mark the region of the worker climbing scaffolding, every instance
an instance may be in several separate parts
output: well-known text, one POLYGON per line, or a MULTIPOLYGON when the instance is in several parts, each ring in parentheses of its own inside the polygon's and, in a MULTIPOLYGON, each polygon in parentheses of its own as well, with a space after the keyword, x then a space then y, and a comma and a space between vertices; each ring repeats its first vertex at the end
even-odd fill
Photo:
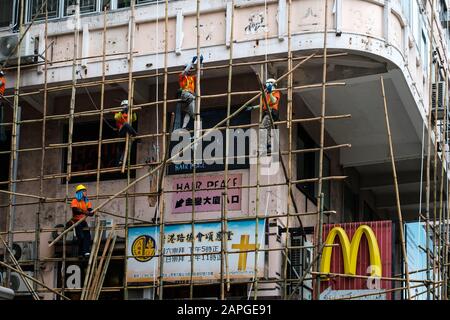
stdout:
POLYGON ((279 90, 276 90, 276 80, 272 78, 266 79, 265 88, 265 97, 262 96, 259 105, 247 107, 247 111, 250 111, 260 107, 263 114, 261 122, 259 126, 260 130, 260 150, 267 150, 267 154, 271 154, 272 144, 271 146, 272 136, 272 121, 279 121, 279 104, 281 95, 279 90))
MULTIPOLYGON (((75 198, 72 200, 71 205, 73 217, 67 222, 66 227, 67 228, 71 226, 86 216, 94 216, 92 205, 87 196, 87 188, 83 185, 79 184, 76 188, 75 198)), ((82 257, 89 257, 90 253, 90 249, 91 235, 86 220, 84 220, 75 227, 75 231, 78 242, 78 255, 82 257)))
MULTIPOLYGON (((130 122, 128 120, 128 116, 129 104, 128 100, 123 100, 121 103, 122 110, 116 113, 115 114, 114 119, 115 119, 119 137, 124 138, 129 134, 134 137, 136 137, 138 132, 133 128, 132 123, 137 120, 136 112, 132 114, 132 118, 130 122)), ((117 162, 119 166, 123 163, 125 149, 122 144, 120 144, 119 151, 119 158, 117 162)), ((138 138, 135 142, 139 142, 138 138)))
MULTIPOLYGON (((197 56, 195 56, 190 63, 185 64, 185 68, 182 73, 179 74, 179 85, 180 87, 177 92, 177 98, 182 100, 177 103, 175 120, 174 125, 174 129, 186 129, 191 119, 195 120, 195 87, 197 78, 195 74, 195 70, 194 66, 197 61, 197 56), (181 126, 181 116, 182 112, 184 113, 183 123, 181 126)), ((200 64, 203 65, 203 54, 200 57, 200 64)), ((194 128, 194 131, 197 133, 198 128, 194 128)))
MULTIPOLYGON (((6 79, 5 75, 3 71, 0 71, 0 123, 4 123, 4 110, 3 106, 4 106, 3 100, 6 98, 4 98, 4 94, 6 87, 6 79)), ((2 142, 6 141, 6 137, 5 128, 2 124, 2 126, 0 126, 0 142, 2 142)))

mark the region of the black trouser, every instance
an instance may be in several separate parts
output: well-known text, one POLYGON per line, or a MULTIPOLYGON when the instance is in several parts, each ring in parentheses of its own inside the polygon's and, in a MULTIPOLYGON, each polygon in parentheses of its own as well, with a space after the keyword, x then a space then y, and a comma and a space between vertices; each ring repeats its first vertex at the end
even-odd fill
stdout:
POLYGON ((83 230, 83 229, 88 227, 88 225, 86 221, 84 221, 75 227, 76 236, 78 241, 78 253, 79 255, 83 255, 90 252, 91 233, 89 229, 83 230))
MULTIPOLYGON (((121 128, 119 131, 119 137, 121 138, 125 138, 127 133, 133 136, 133 137, 137 135, 137 133, 133 127, 128 123, 125 123, 121 128)), ((125 143, 120 143, 119 146, 119 154, 118 152, 119 157, 118 161, 119 163, 123 161, 124 157, 125 147, 125 143)))

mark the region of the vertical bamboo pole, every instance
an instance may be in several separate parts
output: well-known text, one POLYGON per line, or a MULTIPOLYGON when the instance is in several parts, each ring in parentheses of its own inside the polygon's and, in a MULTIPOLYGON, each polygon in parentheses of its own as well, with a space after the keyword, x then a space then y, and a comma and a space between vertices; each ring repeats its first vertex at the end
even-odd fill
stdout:
MULTIPOLYGON (((430 259, 430 254, 429 250, 430 246, 430 227, 429 223, 430 217, 430 185, 431 146, 431 139, 432 99, 432 58, 434 47, 433 43, 434 33, 434 23, 431 23, 430 36, 430 40, 429 55, 430 59, 429 64, 429 72, 428 76, 429 86, 429 101, 427 133, 427 157, 426 180, 426 240, 427 262, 427 271, 426 271, 428 283, 427 290, 427 300, 430 300, 430 280, 431 282, 430 267, 431 262, 430 259)), ((431 15, 431 21, 434 21, 435 14, 434 10, 435 6, 435 0, 431 0, 431 6, 432 10, 431 15)))
MULTIPOLYGON (((170 141, 167 136, 167 99, 168 77, 168 43, 169 39, 168 32, 168 0, 165 0, 165 11, 164 34, 164 77, 163 100, 163 114, 162 125, 163 129, 162 148, 163 153, 167 159, 168 150, 170 141), (165 141, 169 140, 169 142, 165 141)), ((159 235, 159 287, 158 285, 159 293, 159 299, 163 300, 164 286, 163 270, 164 266, 164 248, 165 216, 165 200, 164 193, 158 190, 158 204, 161 203, 159 215, 160 216, 159 227, 160 234, 159 235)), ((165 174, 164 170, 162 170, 161 175, 165 174)), ((162 185, 163 181, 164 180, 160 180, 162 185)))
MULTIPOLYGON (((225 162, 224 175, 225 187, 222 199, 222 206, 223 210, 222 221, 222 239, 221 262, 226 265, 221 271, 221 299, 225 300, 225 281, 227 285, 226 287, 228 292, 230 284, 229 282, 228 253, 227 237, 228 221, 228 207, 227 209, 228 203, 227 201, 228 197, 228 181, 230 140, 231 133, 229 129, 230 124, 230 120, 232 96, 231 95, 232 91, 233 61, 234 35, 234 0, 231 0, 230 35, 229 60, 228 73, 227 98, 227 115, 225 143, 225 162)), ((231 143, 234 149, 234 140, 231 143)))
MULTIPOLYGON (((73 48, 72 71, 72 77, 71 94, 70 107, 69 118, 68 137, 67 160, 66 175, 67 173, 65 185, 66 189, 66 199, 65 203, 69 202, 69 184, 71 177, 72 151, 73 132, 74 120, 75 104, 76 98, 77 70, 79 36, 80 10, 80 0, 76 0, 76 6, 74 20, 74 43, 73 48)), ((64 294, 65 284, 65 276, 66 256, 67 252, 66 247, 66 237, 64 234, 63 241, 63 247, 62 276, 62 294, 64 294)), ((71 211, 70 206, 65 212, 65 221, 67 221, 67 216, 71 215, 71 211)))
POLYGON ((400 233, 401 247, 403 257, 404 261, 404 269, 406 276, 406 289, 407 287, 406 296, 409 301, 410 299, 410 280, 406 250, 405 237, 404 238, 403 219, 401 209, 399 190, 395 162, 395 158, 393 149, 393 145, 390 126, 389 120, 389 116, 387 106, 387 102, 385 92, 384 80, 381 76, 381 83, 384 106, 385 119, 387 130, 389 146, 391 162, 392 166, 396 201, 398 220, 400 233))
MULTIPOLYGON (((324 28, 323 61, 322 91, 322 101, 320 125, 320 140, 319 163, 319 175, 317 191, 318 201, 317 205, 318 209, 316 230, 319 230, 321 227, 321 216, 320 212, 321 202, 323 199, 319 196, 322 194, 323 172, 324 143, 325 133, 326 98, 327 69, 327 44, 328 22, 328 0, 324 0, 325 4, 324 5, 324 28)), ((319 272, 320 270, 321 252, 319 252, 322 240, 319 236, 319 234, 317 231, 316 240, 315 253, 318 257, 317 262, 315 267, 315 271, 319 272)), ((315 288, 315 297, 318 301, 320 298, 320 275, 316 275, 315 288)))
MULTIPOLYGON (((438 151, 438 145, 439 141, 438 132, 438 87, 434 96, 436 103, 436 109, 434 115, 434 134, 435 140, 433 145, 434 149, 433 176, 433 241, 433 300, 437 299, 436 298, 436 276, 439 277, 439 269, 438 262, 437 245, 439 235, 437 221, 437 173, 438 151)), ((431 68, 434 68, 434 81, 437 87, 439 77, 437 65, 433 63, 431 68)), ((430 56, 430 60, 433 60, 432 56, 430 56)), ((434 24, 434 21, 431 22, 434 24)))
MULTIPOLYGON (((445 242, 443 246, 442 230, 445 230, 445 220, 443 220, 444 192, 444 181, 445 165, 447 161, 446 156, 447 134, 446 136, 447 116, 447 89, 444 95, 444 121, 443 126, 441 130, 442 138, 441 168, 440 185, 439 208, 439 231, 438 254, 439 282, 439 299, 443 301, 444 295, 445 287, 445 267, 443 267, 443 255, 445 255, 445 242)), ((446 73, 445 82, 446 84, 448 81, 448 76, 446 73)), ((445 180, 449 180, 446 177, 445 180)))
MULTIPOLYGON (((292 120, 293 108, 293 80, 294 74, 290 73, 288 77, 287 108, 287 118, 288 140, 288 163, 287 190, 287 195, 288 199, 292 191, 292 144, 293 136, 292 138, 293 128, 292 120)), ((284 278, 284 299, 286 299, 288 295, 287 289, 289 284, 287 280, 288 276, 288 261, 290 242, 289 224, 291 207, 289 201, 287 204, 287 218, 285 242, 285 248, 284 253, 285 257, 283 274, 284 278)), ((288 34, 288 70, 292 70, 292 49, 291 30, 292 0, 288 0, 288 24, 287 28, 288 34)), ((292 264, 290 267, 293 268, 292 264)))
MULTIPOLYGON (((131 0, 131 13, 129 25, 129 32, 128 36, 129 46, 128 76, 129 80, 128 81, 128 99, 129 103, 128 118, 128 123, 132 125, 132 109, 134 103, 132 99, 133 81, 133 59, 134 43, 135 21, 135 4, 136 0, 131 0)), ((127 132, 126 137, 125 146, 123 156, 123 161, 121 171, 123 173, 125 172, 125 168, 129 154, 128 149, 131 149, 130 142, 130 137, 127 132)))
MULTIPOLYGON (((196 105, 195 109, 194 130, 194 140, 200 135, 200 107, 201 101, 200 78, 201 74, 200 51, 200 0, 196 0, 196 36, 197 40, 196 41, 197 68, 196 87, 195 85, 196 93, 196 105)), ((196 154, 199 147, 201 152, 201 145, 197 142, 193 144, 193 163, 192 202, 192 214, 191 218, 192 242, 191 263, 190 284, 190 292, 189 296, 192 300, 194 296, 194 283, 193 278, 195 257, 194 253, 195 241, 195 205, 196 183, 196 163, 197 165, 196 154)))
MULTIPOLYGON (((45 160, 45 142, 47 129, 46 125, 46 121, 48 100, 48 95, 47 91, 48 87, 48 29, 48 4, 46 2, 45 12, 44 39, 39 39, 44 41, 45 52, 44 53, 44 76, 43 109, 42 135, 41 138, 41 159, 40 170, 39 191, 39 195, 44 198, 44 178, 45 170, 44 172, 45 160)), ((44 210, 44 202, 41 200, 39 204, 38 214, 36 215, 35 228, 35 248, 36 256, 34 268, 34 273, 36 277, 40 271, 40 238, 41 236, 40 231, 41 227, 40 222, 40 218, 41 214, 44 210)), ((33 283, 35 289, 37 288, 36 283, 33 283)))

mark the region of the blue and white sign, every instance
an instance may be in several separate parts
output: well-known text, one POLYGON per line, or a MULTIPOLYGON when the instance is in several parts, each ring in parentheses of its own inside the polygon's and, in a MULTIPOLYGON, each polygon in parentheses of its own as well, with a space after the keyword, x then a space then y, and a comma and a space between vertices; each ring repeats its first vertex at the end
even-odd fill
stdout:
MULTIPOLYGON (((192 279, 197 280, 203 280, 220 279, 222 266, 225 275, 227 271, 230 278, 243 278, 262 277, 264 270, 264 251, 257 252, 255 270, 255 252, 265 248, 265 219, 258 219, 258 228, 256 228, 256 220, 229 221, 223 233, 221 222, 213 222, 189 224, 165 225, 162 252, 163 259, 162 266, 164 280, 177 281, 190 280, 192 271, 192 279), (228 253, 224 255, 224 263, 221 265, 221 250, 224 241, 228 253), (193 270, 191 261, 193 256, 193 270), (256 231, 259 236, 256 240, 256 231)), ((128 230, 128 251, 127 282, 154 282, 160 277, 160 228, 155 226, 148 227, 133 227, 128 230)))

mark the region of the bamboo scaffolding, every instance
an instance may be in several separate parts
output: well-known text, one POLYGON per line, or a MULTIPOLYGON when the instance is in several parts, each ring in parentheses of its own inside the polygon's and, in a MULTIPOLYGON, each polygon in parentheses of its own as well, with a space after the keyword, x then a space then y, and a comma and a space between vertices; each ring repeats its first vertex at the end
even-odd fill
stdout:
POLYGON ((406 296, 409 301, 410 299, 410 279, 408 265, 408 260, 406 250, 406 246, 403 225, 403 218, 401 209, 399 189, 398 185, 396 169, 395 160, 395 155, 394 155, 392 138, 389 120, 389 116, 385 91, 384 80, 382 76, 380 80, 381 81, 382 97, 383 97, 385 118, 386 125, 388 138, 390 155, 393 175, 395 193, 396 197, 397 214, 399 225, 400 236, 402 255, 404 260, 403 263, 404 269, 406 276, 406 289, 407 287, 406 296))
MULTIPOLYGON (((19 142, 19 134, 20 127, 17 122, 21 116, 21 109, 19 106, 20 82, 21 78, 21 60, 19 56, 17 58, 17 67, 16 82, 14 90, 13 119, 13 126, 11 136, 11 157, 9 169, 9 176, 13 180, 17 179, 18 159, 18 155, 17 151, 19 142)), ((6 224, 8 233, 7 242, 8 246, 12 247, 14 241, 12 231, 14 230, 15 210, 15 205, 16 201, 15 197, 12 193, 9 197, 9 207, 8 214, 6 218, 6 224)), ((21 0, 21 7, 19 19, 19 38, 23 38, 24 34, 23 28, 24 22, 24 0, 21 0)), ((10 180, 9 183, 9 191, 15 192, 17 183, 10 180)), ((9 285, 11 270, 8 269, 4 280, 6 285, 9 285)), ((20 53, 21 41, 20 40, 16 46, 20 53)), ((6 263, 9 254, 4 254, 4 260, 6 263)))
MULTIPOLYGON (((207 255, 211 253, 197 253, 193 251, 185 256, 191 256, 191 274, 188 283, 172 284, 164 282, 163 276, 164 258, 174 256, 184 256, 167 254, 163 252, 163 241, 165 225, 174 224, 165 221, 165 197, 179 191, 164 187, 165 170, 167 165, 176 163, 179 155, 193 146, 195 148, 198 141, 215 129, 223 129, 227 131, 233 128, 250 128, 259 126, 259 123, 254 123, 236 126, 230 126, 230 120, 252 102, 262 96, 262 100, 266 99, 264 91, 232 91, 233 68, 259 65, 263 68, 270 62, 287 62, 288 72, 277 79, 277 83, 287 77, 287 87, 276 89, 287 94, 287 105, 286 120, 273 122, 272 125, 285 125, 288 133, 288 145, 287 150, 281 150, 274 156, 279 156, 283 166, 285 181, 273 183, 261 183, 259 176, 259 153, 256 157, 251 155, 245 157, 249 159, 256 159, 257 174, 255 183, 233 187, 228 185, 229 165, 230 156, 224 156, 225 162, 224 174, 225 178, 225 188, 210 188, 204 189, 196 187, 197 171, 195 165, 191 176, 194 182, 189 190, 195 198, 196 192, 208 190, 223 190, 222 209, 220 213, 221 228, 222 232, 227 231, 227 224, 231 221, 246 220, 250 217, 229 218, 226 200, 228 191, 235 189, 246 190, 256 189, 256 215, 255 242, 259 243, 258 238, 265 236, 258 233, 258 219, 286 219, 286 236, 284 240, 284 247, 276 248, 259 248, 242 252, 254 253, 255 259, 254 275, 252 279, 247 281, 229 281, 228 255, 237 253, 228 253, 226 239, 222 243, 220 253, 222 259, 220 285, 220 297, 224 299, 232 284, 250 284, 249 296, 253 287, 253 297, 257 300, 259 284, 276 283, 284 287, 283 297, 288 298, 288 285, 298 284, 291 293, 289 299, 295 293, 298 287, 302 285, 305 280, 317 280, 316 286, 320 289, 320 272, 308 272, 320 263, 320 254, 324 246, 319 232, 316 242, 313 246, 290 246, 289 229, 291 218, 297 218, 302 227, 301 217, 308 216, 316 216, 320 228, 322 224, 321 218, 323 214, 337 213, 333 211, 323 211, 324 193, 320 192, 316 195, 318 200, 317 209, 311 212, 301 212, 297 209, 295 200, 292 194, 292 186, 312 182, 317 182, 321 192, 323 181, 336 181, 346 179, 346 176, 323 176, 323 156, 325 151, 337 150, 343 148, 350 148, 351 144, 342 144, 330 146, 325 146, 324 140, 325 130, 325 121, 329 120, 350 118, 350 115, 326 116, 326 88, 331 87, 338 87, 346 84, 339 82, 327 82, 326 68, 328 59, 334 57, 339 58, 347 53, 329 54, 327 47, 328 21, 327 23, 328 1, 325 0, 325 22, 323 56, 316 53, 302 57, 293 57, 291 46, 291 10, 292 0, 288 1, 288 48, 287 57, 270 59, 266 56, 263 60, 247 62, 233 60, 233 45, 234 11, 235 5, 233 0, 231 0, 232 8, 230 47, 228 63, 223 65, 211 65, 207 67, 201 67, 198 58, 197 63, 196 106, 196 121, 200 112, 201 100, 206 99, 227 98, 227 117, 211 129, 200 130, 194 126, 194 141, 176 155, 168 157, 169 141, 172 129, 167 130, 167 107, 169 103, 177 103, 179 99, 167 99, 168 76, 178 74, 177 67, 168 72, 168 0, 165 0, 165 26, 164 71, 160 73, 158 69, 147 72, 141 72, 138 76, 134 74, 132 66, 134 53, 132 43, 132 35, 130 31, 130 49, 127 53, 106 54, 106 8, 104 14, 103 37, 103 50, 102 55, 87 57, 77 57, 77 50, 74 50, 74 58, 63 62, 72 62, 73 70, 81 59, 94 59, 101 58, 102 70, 101 80, 89 81, 77 81, 73 79, 71 85, 48 86, 47 79, 48 65, 59 63, 58 61, 48 61, 46 49, 44 62, 36 65, 45 65, 44 84, 44 89, 32 92, 19 91, 18 85, 14 97, 15 101, 14 105, 18 106, 19 98, 23 96, 30 96, 36 94, 44 94, 44 109, 42 118, 34 119, 20 120, 15 106, 12 123, 2 123, 1 125, 16 128, 23 124, 42 123, 43 130, 41 140, 41 148, 26 148, 20 149, 16 144, 10 151, 0 152, 0 154, 11 154, 11 157, 17 156, 20 152, 28 152, 39 151, 41 155, 41 166, 39 178, 25 178, 19 179, 13 178, 1 183, 10 185, 25 182, 39 181, 39 195, 21 193, 10 190, 6 191, 0 190, 0 192, 9 195, 10 199, 16 196, 35 199, 35 202, 21 203, 10 202, 6 207, 13 208, 39 204, 39 211, 36 217, 35 230, 14 230, 10 228, 5 232, 0 232, 11 237, 15 234, 26 233, 34 233, 37 245, 37 257, 33 260, 36 277, 39 264, 43 262, 63 262, 62 288, 51 289, 47 287, 48 291, 39 288, 36 292, 52 292, 56 294, 67 292, 76 292, 80 291, 65 288, 64 274, 66 261, 77 261, 77 258, 66 257, 66 242, 65 235, 73 229, 75 225, 64 231, 50 243, 51 247, 63 237, 63 256, 59 258, 40 258, 39 253, 39 241, 42 233, 60 230, 59 228, 41 228, 39 219, 39 215, 43 212, 45 204, 58 203, 68 203, 69 197, 69 181, 71 177, 80 177, 86 175, 96 175, 96 201, 105 200, 98 205, 94 212, 113 216, 125 220, 125 224, 117 224, 118 230, 125 230, 125 239, 126 239, 130 220, 138 221, 142 226, 146 225, 159 226, 160 230, 160 248, 154 258, 159 258, 159 277, 151 286, 135 286, 128 284, 126 279, 127 261, 133 256, 128 256, 127 245, 125 241, 125 255, 113 255, 117 234, 110 233, 100 258, 97 254, 100 246, 100 232, 104 231, 99 227, 98 220, 95 228, 96 238, 94 236, 93 254, 91 254, 88 267, 88 273, 82 293, 83 299, 98 299, 101 292, 123 290, 124 298, 128 299, 128 289, 147 288, 157 289, 159 298, 163 300, 163 292, 165 288, 189 287, 189 297, 194 299, 194 288, 207 284, 199 282, 193 278, 194 264, 194 257, 198 255, 207 255), (130 164, 130 156, 129 135, 125 138, 103 139, 102 122, 105 116, 119 110, 115 108, 104 108, 104 98, 106 85, 128 81, 129 87, 128 91, 130 104, 130 120, 133 112, 143 112, 146 107, 155 107, 156 112, 159 112, 159 106, 163 104, 163 128, 162 133, 157 129, 155 134, 143 134, 137 137, 142 138, 153 138, 162 139, 164 157, 151 164, 156 166, 147 173, 131 181, 130 172, 145 168, 147 165, 143 163, 130 164), (322 109, 320 117, 293 119, 293 91, 300 90, 319 89, 322 88, 322 109), (264 188, 269 189, 280 186, 287 187, 288 198, 292 201, 287 206, 286 213, 274 215, 259 212, 260 191, 264 188), (164 76, 164 99, 140 104, 134 104, 134 84, 137 80, 147 78, 156 78, 164 76), (296 150, 293 146, 293 124, 313 122, 320 121, 320 138, 321 142, 319 148, 301 149, 296 150), (259 254, 275 251, 284 253, 284 263, 282 271, 283 276, 279 279, 266 279, 257 277, 257 258, 259 254), (228 87, 226 93, 202 95, 200 91, 200 76, 203 71, 226 69, 228 69, 228 87), (307 179, 293 179, 293 162, 292 155, 319 152, 319 173, 318 177, 307 179), (323 59, 323 81, 319 84, 293 86, 294 71, 311 59, 323 59), (72 172, 71 167, 71 156, 73 147, 97 145, 97 169, 72 172), (100 116, 99 136, 98 140, 78 142, 73 142, 73 123, 75 119, 83 117, 93 117, 100 116), (315 256, 303 274, 291 280, 288 275, 288 254, 290 250, 314 248, 316 252, 315 256), (143 197, 155 194, 158 198, 158 205, 154 212, 159 214, 159 220, 148 221, 129 216, 135 206, 130 205, 129 198, 143 197), (75 95, 76 89, 91 86, 100 86, 100 110, 75 112, 75 95), (126 149, 122 168, 101 168, 101 149, 104 144, 121 142, 125 141, 126 149), (47 115, 47 95, 51 92, 57 92, 72 89, 72 94, 69 113, 60 115, 47 115), (127 160, 127 180, 126 187, 114 194, 100 193, 100 177, 102 173, 117 172, 124 172, 125 162, 127 160), (69 121, 69 143, 58 143, 46 145, 45 140, 46 128, 50 121, 62 121, 69 121), (68 155, 68 160, 66 172, 50 173, 45 175, 45 168, 46 150, 65 150, 68 155), (119 260, 124 259, 125 267, 124 282, 123 286, 111 287, 103 287, 103 283, 110 260, 119 260), (105 66, 109 60, 105 59, 118 55, 128 55, 129 63, 128 77, 117 78, 111 77, 106 77, 105 66), (52 198, 44 196, 44 183, 48 180, 66 178, 66 198, 52 198), (136 192, 136 188, 130 190, 155 172, 159 172, 158 187, 157 192, 136 192), (125 199, 125 216, 101 210, 114 199, 125 199), (233 97, 245 96, 246 95, 255 95, 234 112, 231 112, 231 102, 233 97), (286 169, 284 163, 283 156, 287 156, 288 164, 286 169), (297 65, 293 66, 293 61, 300 61, 297 65), (311 274, 311 279, 307 278, 311 274)), ((434 139, 435 158, 433 163, 434 167, 434 216, 433 226, 430 225, 429 213, 430 205, 430 193, 433 189, 431 185, 431 163, 427 167, 428 172, 427 179, 427 242, 430 231, 433 235, 433 247, 440 249, 448 245, 448 231, 446 235, 447 240, 443 240, 441 224, 443 222, 444 192, 443 176, 444 172, 444 164, 447 160, 443 152, 440 186, 439 218, 437 214, 437 181, 437 161, 438 157, 437 146, 437 124, 434 131, 435 141, 434 139)), ((409 280, 409 274, 413 273, 408 270, 407 266, 403 235, 401 235, 402 241, 402 248, 406 266, 406 279, 407 286, 388 290, 385 292, 396 292, 406 290, 409 296, 409 289, 428 285, 433 287, 433 297, 439 297, 435 294, 441 294, 440 298, 444 298, 444 291, 441 287, 446 288, 446 283, 444 267, 448 265, 448 257, 433 256, 433 264, 438 271, 438 282, 433 273, 433 281, 427 280, 409 280), (409 281, 413 283, 421 283, 420 285, 409 287, 409 281), (440 274, 444 274, 444 281, 440 280, 440 274)), ((202 48, 200 44, 200 1, 196 0, 197 4, 196 16, 197 36, 197 56, 199 57, 202 48)), ((191 219, 184 221, 191 224, 192 233, 197 223, 205 221, 217 221, 217 218, 205 219, 197 219, 195 205, 192 204, 191 219)), ((396 191, 396 197, 400 220, 402 222, 396 176, 391 137, 389 132, 391 160, 393 166, 396 191)), ((48 36, 47 32, 48 16, 46 5, 45 36, 46 48, 48 47, 48 36)), ((431 152, 430 146, 431 126, 429 126, 428 134, 430 139, 428 145, 429 150, 426 161, 430 162, 431 152)), ((130 25, 133 25, 135 0, 132 0, 130 25)), ((383 279, 404 283, 405 278, 387 278, 383 279)), ((389 123, 387 115, 385 95, 383 91, 385 105, 386 119, 389 131, 389 123)), ((434 25, 434 0, 432 4, 433 11, 431 25, 434 25)), ((78 45, 76 29, 74 33, 75 40, 74 47, 78 45)), ((427 250, 427 260, 431 259, 431 253, 427 250)), ((444 131, 444 138, 447 143, 448 135, 444 131)), ((447 205, 447 221, 449 221, 449 210, 447 205)), ((20 63, 18 69, 18 79, 20 79, 20 63)), ((358 296, 353 298, 370 296, 370 294, 358 296)), ((431 106, 428 119, 431 120, 431 106)), ((226 137, 228 146, 229 140, 228 133, 226 137)), ((334 274, 334 276, 349 276, 345 275, 334 274)), ((431 49, 433 49, 433 40, 431 40, 431 49)), ((199 160, 194 157, 194 164, 199 160)), ((358 278, 365 278, 362 276, 354 276, 358 278)), ((318 289, 315 294, 321 294, 318 289)), ((447 202, 448 200, 448 186, 447 188, 447 202)), ((429 274, 429 265, 426 270, 429 274)), ((12 270, 10 265, 7 270, 12 270)), ((261 118, 261 110, 258 117, 261 118)), ((447 130, 444 122, 444 130, 447 130)), ((182 220, 175 223, 183 223, 182 220)), ((433 39, 433 28, 431 34, 433 39)), ((79 6, 79 0, 76 1, 79 6)), ((10 212, 10 221, 12 221, 10 212)), ((67 299, 63 294, 63 298, 67 299)))

